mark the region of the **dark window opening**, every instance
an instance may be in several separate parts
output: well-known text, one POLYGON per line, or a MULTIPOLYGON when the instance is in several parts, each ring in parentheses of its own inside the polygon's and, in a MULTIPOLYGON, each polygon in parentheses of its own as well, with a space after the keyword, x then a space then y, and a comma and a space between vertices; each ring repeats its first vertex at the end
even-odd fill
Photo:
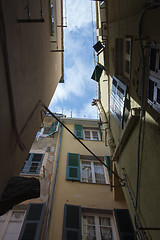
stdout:
POLYGON ((126 60, 125 63, 125 73, 126 71, 129 75, 130 71, 130 65, 129 61, 126 60))
POLYGON ((42 157, 42 154, 34 154, 33 159, 32 157, 32 161, 35 161, 40 162, 42 157))
POLYGON ((131 45, 130 47, 130 41, 126 41, 126 53, 129 54, 130 54, 131 45))
POLYGON ((154 82, 150 80, 149 81, 149 88, 148 99, 152 101, 153 103, 154 89, 154 82))
POLYGON ((156 65, 156 49, 153 49, 152 47, 151 51, 150 62, 150 70, 155 71, 156 65))

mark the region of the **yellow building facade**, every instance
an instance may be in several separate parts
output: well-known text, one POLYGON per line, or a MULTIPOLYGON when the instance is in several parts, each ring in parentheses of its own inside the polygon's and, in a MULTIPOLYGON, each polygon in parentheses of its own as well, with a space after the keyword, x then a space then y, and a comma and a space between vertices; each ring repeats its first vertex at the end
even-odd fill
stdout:
MULTIPOLYGON (((115 202, 112 191, 110 189, 110 183, 109 174, 106 167, 105 167, 83 146, 62 126, 62 138, 59 157, 58 168, 55 185, 48 234, 48 239, 91 239, 119 239, 119 234, 117 229, 117 225, 114 214, 114 209, 120 209, 126 211, 126 204, 123 197, 120 194, 120 199, 115 202)), ((68 128, 72 132, 104 163, 106 164, 105 156, 109 156, 109 148, 104 147, 97 120, 77 119, 69 119, 67 118, 62 121, 68 128)), ((102 133, 102 139, 104 136, 102 133)))
POLYGON ((110 158, 109 147, 104 146, 103 140, 104 138, 104 133, 101 129, 98 120, 66 118, 60 118, 61 122, 76 136, 75 138, 67 129, 56 121, 50 116, 45 116, 44 120, 30 151, 20 175, 21 177, 34 178, 39 179, 40 183, 40 197, 25 201, 13 207, 13 209, 0 217, 1 226, 0 235, 1 239, 15 240, 20 239, 36 240, 43 239, 69 240, 90 239, 106 239, 119 240, 123 236, 127 236, 133 239, 134 235, 132 224, 124 197, 120 186, 115 199, 115 195, 111 188, 111 173, 106 166, 110 166, 110 158), (76 137, 83 143, 81 144, 76 137), (90 153, 93 152, 95 156, 90 153))

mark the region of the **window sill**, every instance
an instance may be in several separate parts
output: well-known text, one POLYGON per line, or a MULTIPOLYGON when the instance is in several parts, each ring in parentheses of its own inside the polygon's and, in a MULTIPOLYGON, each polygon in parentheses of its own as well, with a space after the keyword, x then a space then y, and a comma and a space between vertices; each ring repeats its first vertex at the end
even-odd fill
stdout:
POLYGON ((106 184, 100 183, 94 183, 84 182, 80 181, 80 183, 87 184, 100 185, 105 185, 106 187, 106 185, 110 186, 110 183, 104 183, 106 184))
POLYGON ((96 141, 101 142, 101 140, 88 139, 84 139, 82 140, 89 141, 96 141))

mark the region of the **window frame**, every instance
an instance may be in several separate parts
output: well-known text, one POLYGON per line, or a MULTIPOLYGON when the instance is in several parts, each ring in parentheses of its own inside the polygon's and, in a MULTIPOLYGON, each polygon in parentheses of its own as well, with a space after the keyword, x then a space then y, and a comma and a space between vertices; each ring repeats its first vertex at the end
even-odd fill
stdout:
POLYGON ((97 129, 88 129, 90 128, 86 129, 88 128, 83 128, 83 134, 84 138, 82 139, 87 140, 100 141, 101 140, 99 130, 97 129), (90 132, 90 138, 86 138, 85 134, 85 130, 86 131, 90 132), (94 139, 93 134, 94 130, 96 133, 97 131, 98 139, 94 139))
POLYGON ((116 38, 115 41, 115 75, 121 78, 123 82, 128 82, 129 79, 130 81, 131 71, 131 58, 132 48, 131 44, 132 44, 131 38, 116 38), (126 66, 126 60, 129 64, 129 73, 127 72, 125 68, 126 66), (129 42, 130 47, 130 51, 131 52, 127 53, 127 44, 129 42))
POLYGON ((23 213, 24 211, 24 214, 21 221, 12 220, 12 222, 21 222, 21 225, 19 231, 18 237, 19 237, 23 223, 25 218, 26 212, 26 210, 21 209, 23 210, 12 209, 14 210, 10 210, 5 214, 1 216, 0 217, 1 217, 5 215, 6 215, 6 217, 4 221, 4 225, 3 223, 1 230, 0 228, 0 239, 4 239, 2 238, 4 237, 7 230, 7 228, 9 224, 11 221, 12 213, 15 212, 21 212, 23 213))
POLYGON ((124 121, 124 116, 125 118, 124 112, 125 114, 125 108, 127 92, 127 86, 120 81, 117 77, 113 76, 112 86, 111 90, 110 99, 110 110, 112 114, 117 121, 121 128, 123 129, 124 121), (120 88, 125 92, 123 94, 117 89, 120 88), (117 112, 121 113, 120 114, 120 119, 118 116, 117 112), (114 85, 114 81, 116 82, 116 86, 114 85))
POLYGON ((26 159, 23 167, 20 174, 25 175, 39 175, 40 173, 40 172, 42 165, 45 154, 43 153, 35 152, 37 153, 30 152, 27 157, 26 159), (32 161, 34 157, 35 154, 40 154, 41 156, 41 160, 39 161, 32 161), (38 163, 36 170, 37 171, 30 172, 30 171, 32 164, 33 163, 38 163))
POLYGON ((106 172, 104 165, 102 164, 98 161, 91 160, 85 159, 80 159, 80 182, 84 183, 97 184, 109 184, 109 183, 106 172), (82 170, 83 172, 82 167, 83 167, 82 163, 83 161, 91 163, 90 164, 91 168, 92 182, 87 182, 83 180, 82 179, 82 170), (95 174, 94 163, 100 163, 103 169, 104 177, 105 179, 105 183, 97 183, 96 180, 95 174))
POLYGON ((82 210, 82 216, 81 214, 82 222, 82 239, 83 237, 84 232, 83 234, 84 229, 83 218, 84 216, 93 217, 94 217, 95 222, 94 226, 95 226, 96 239, 101 239, 100 227, 101 227, 99 220, 100 217, 103 217, 110 218, 110 221, 111 225, 110 226, 106 226, 106 227, 111 229, 112 231, 112 235, 111 239, 117 239, 116 234, 115 226, 113 218, 113 215, 111 214, 96 213, 92 212, 94 213, 84 212, 82 210))

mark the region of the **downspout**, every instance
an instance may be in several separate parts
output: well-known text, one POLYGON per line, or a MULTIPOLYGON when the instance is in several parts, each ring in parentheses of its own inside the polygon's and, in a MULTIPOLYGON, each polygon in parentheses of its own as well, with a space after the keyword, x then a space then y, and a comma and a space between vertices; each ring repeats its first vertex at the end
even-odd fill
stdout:
POLYGON ((61 146, 63 131, 63 126, 61 126, 61 130, 60 137, 59 141, 58 152, 56 160, 56 164, 54 174, 52 187, 51 191, 51 195, 50 197, 48 209, 46 223, 45 227, 43 240, 46 240, 48 235, 48 231, 50 219, 51 215, 52 207, 54 192, 56 184, 56 180, 58 169, 59 163, 59 159, 61 146))

